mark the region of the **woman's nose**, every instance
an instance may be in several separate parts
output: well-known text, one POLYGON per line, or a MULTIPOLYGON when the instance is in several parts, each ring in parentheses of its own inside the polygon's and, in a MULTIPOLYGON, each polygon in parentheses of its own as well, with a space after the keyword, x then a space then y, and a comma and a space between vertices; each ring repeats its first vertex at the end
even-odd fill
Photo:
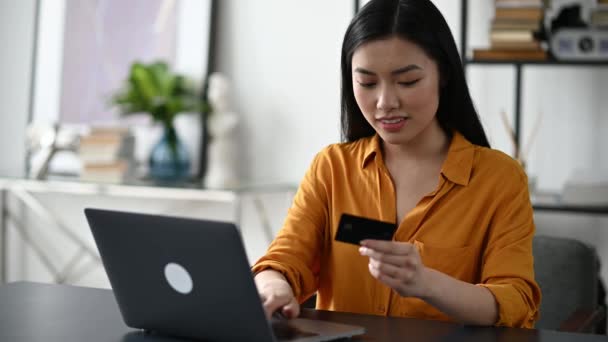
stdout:
POLYGON ((398 97, 394 88, 389 86, 384 86, 380 91, 379 96, 377 102, 377 109, 385 112, 389 112, 399 107, 399 101, 398 97))

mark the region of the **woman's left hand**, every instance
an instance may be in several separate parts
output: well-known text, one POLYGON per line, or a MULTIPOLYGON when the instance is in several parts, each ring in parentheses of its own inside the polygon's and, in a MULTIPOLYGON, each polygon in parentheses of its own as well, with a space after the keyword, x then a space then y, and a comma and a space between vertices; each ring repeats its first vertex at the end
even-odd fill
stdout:
POLYGON ((411 243, 391 241, 373 240, 363 240, 359 250, 360 254, 369 257, 369 263, 368 267, 372 276, 393 289, 402 296, 423 298, 427 296, 428 288, 428 269, 423 265, 417 248, 411 243))

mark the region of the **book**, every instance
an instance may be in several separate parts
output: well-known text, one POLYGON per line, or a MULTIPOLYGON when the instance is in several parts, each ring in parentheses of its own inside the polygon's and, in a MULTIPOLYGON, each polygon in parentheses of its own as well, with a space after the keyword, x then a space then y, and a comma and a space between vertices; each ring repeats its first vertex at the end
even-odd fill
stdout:
POLYGON ((80 178, 85 181, 111 183, 120 183, 124 181, 129 169, 128 161, 121 160, 116 162, 104 164, 84 164, 80 178))
POLYGON ((530 30, 497 30, 493 29, 490 33, 490 39, 492 43, 497 42, 531 42, 535 41, 534 33, 530 30))
POLYGON ((540 21, 532 20, 523 20, 501 19, 494 19, 491 24, 492 30, 525 30, 536 31, 540 30, 540 21))
POLYGON ((124 126, 97 125, 96 125, 89 128, 89 135, 96 136, 103 136, 107 135, 118 136, 124 136, 130 134, 130 130, 128 127, 124 126))
POLYGON ((519 5, 521 6, 532 5, 543 6, 544 4, 544 0, 496 0, 494 1, 496 5, 505 4, 519 5))
POLYGON ((124 136, 105 134, 98 134, 96 135, 89 135, 81 137, 79 145, 78 153, 82 161, 88 163, 110 163, 122 158, 129 158, 132 152, 134 142, 132 136, 124 136))
POLYGON ((515 8, 517 7, 510 8, 496 7, 495 18, 498 19, 502 19, 525 20, 530 20, 539 22, 543 17, 544 12, 542 8, 534 8, 536 7, 528 8, 515 8))
POLYGON ((540 42, 536 41, 524 42, 514 42, 496 41, 491 43, 491 48, 498 50, 524 50, 531 51, 540 50, 541 46, 540 42))
POLYGON ((80 137, 78 153, 82 166, 81 179, 89 181, 108 182, 121 182, 133 173, 134 167, 134 158, 135 138, 130 132, 128 128, 118 127, 94 127, 89 130, 89 133, 80 137))
POLYGON ((544 5, 542 0, 496 0, 494 5, 498 8, 519 7, 517 8, 536 7, 543 7, 543 4, 544 5))
POLYGON ((547 53, 543 50, 539 49, 535 50, 516 50, 494 49, 473 49, 473 58, 476 60, 505 60, 528 61, 541 61, 547 59, 547 53))

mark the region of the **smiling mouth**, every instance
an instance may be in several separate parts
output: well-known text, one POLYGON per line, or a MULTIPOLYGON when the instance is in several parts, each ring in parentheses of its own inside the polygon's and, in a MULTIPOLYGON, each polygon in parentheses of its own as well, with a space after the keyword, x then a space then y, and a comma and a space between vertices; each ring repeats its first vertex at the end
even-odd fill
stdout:
POLYGON ((409 119, 406 117, 395 117, 391 118, 388 118, 378 119, 381 123, 390 124, 395 124, 407 120, 405 119, 409 119))

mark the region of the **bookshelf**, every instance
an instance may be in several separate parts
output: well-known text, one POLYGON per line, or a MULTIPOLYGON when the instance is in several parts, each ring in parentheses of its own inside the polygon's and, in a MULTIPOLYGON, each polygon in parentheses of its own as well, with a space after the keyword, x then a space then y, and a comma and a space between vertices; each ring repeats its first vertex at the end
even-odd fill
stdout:
MULTIPOLYGON (((549 59, 540 61, 536 60, 479 60, 468 57, 468 43, 467 39, 469 19, 469 0, 461 0, 461 17, 460 48, 463 67, 466 75, 466 68, 469 66, 512 66, 515 72, 514 91, 514 116, 513 121, 516 146, 521 146, 522 104, 523 93, 522 92, 522 82, 524 71, 527 66, 542 67, 542 66, 575 67, 608 67, 608 61, 566 61, 549 59)), ((608 215, 608 206, 604 205, 578 205, 562 203, 559 199, 559 195, 553 195, 549 200, 547 196, 541 196, 538 198, 532 198, 533 206, 536 211, 545 211, 583 214, 604 215, 608 215)))

